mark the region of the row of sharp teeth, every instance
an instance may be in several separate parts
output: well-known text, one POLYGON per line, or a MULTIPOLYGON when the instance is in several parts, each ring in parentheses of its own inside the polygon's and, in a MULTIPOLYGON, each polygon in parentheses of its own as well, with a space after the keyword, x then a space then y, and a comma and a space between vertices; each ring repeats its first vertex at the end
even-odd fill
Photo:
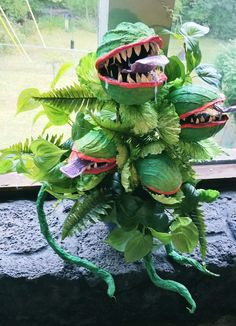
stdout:
MULTIPOLYGON (((155 78, 153 79, 154 76, 153 75, 150 71, 147 75, 143 74, 136 73, 132 78, 130 74, 127 74, 127 82, 130 83, 138 83, 142 82, 143 83, 150 82, 159 78, 160 71, 156 71, 152 73, 155 73, 156 77, 156 79, 155 78), (133 79, 134 77, 135 79, 135 80, 133 79)), ((118 76, 118 81, 121 82, 126 82, 125 75, 123 79, 123 77, 121 73, 119 73, 118 76)), ((110 76, 113 77, 111 72, 110 76)))
POLYGON ((160 49, 157 43, 152 42, 148 43, 148 42, 142 45, 138 45, 133 47, 127 48, 127 49, 115 54, 114 56, 108 59, 104 62, 103 63, 104 66, 107 70, 108 65, 111 64, 115 64, 117 60, 118 63, 122 63, 122 59, 123 61, 127 61, 131 58, 132 54, 135 54, 137 56, 139 56, 143 48, 144 49, 145 49, 147 53, 148 54, 152 56, 160 54, 159 53, 160 49))
POLYGON ((108 163, 103 164, 102 166, 98 166, 97 162, 95 162, 91 163, 90 165, 88 165, 86 169, 88 170, 92 169, 96 168, 94 169, 101 167, 107 167, 108 165, 108 163))
POLYGON ((181 119, 182 122, 197 124, 201 123, 217 121, 221 120, 222 116, 221 114, 211 116, 205 113, 201 114, 195 115, 190 118, 188 117, 184 119, 181 119))

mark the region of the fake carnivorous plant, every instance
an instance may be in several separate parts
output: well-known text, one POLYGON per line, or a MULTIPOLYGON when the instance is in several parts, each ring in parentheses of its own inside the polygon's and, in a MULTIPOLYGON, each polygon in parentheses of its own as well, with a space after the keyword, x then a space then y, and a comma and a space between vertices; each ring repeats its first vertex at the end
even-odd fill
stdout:
POLYGON ((114 280, 109 272, 96 266, 91 262, 69 254, 54 240, 49 230, 43 204, 48 192, 58 200, 71 199, 73 204, 64 222, 62 230, 62 240, 70 236, 93 223, 100 221, 110 224, 110 233, 104 241, 118 251, 124 253, 124 259, 131 263, 142 259, 151 281, 158 287, 178 293, 186 299, 191 313, 195 311, 196 305, 191 295, 185 286, 175 281, 159 278, 152 260, 152 254, 161 247, 165 248, 167 255, 177 263, 191 265, 207 276, 216 275, 206 269, 205 262, 207 247, 204 216, 200 204, 213 202, 219 195, 218 191, 197 189, 197 181, 191 163, 209 160, 221 153, 220 147, 210 138, 227 124, 229 109, 224 107, 224 96, 220 90, 220 76, 211 65, 200 65, 201 55, 198 38, 209 32, 207 28, 194 23, 185 23, 177 33, 171 33, 183 43, 181 56, 174 55, 167 58, 162 51, 162 39, 150 28, 142 23, 133 24, 124 22, 106 33, 96 53, 91 53, 82 58, 76 69, 78 80, 72 85, 62 88, 56 88, 56 82, 67 66, 62 67, 48 92, 42 92, 34 88, 24 90, 20 95, 18 101, 18 113, 38 109, 35 120, 44 115, 49 119, 44 131, 52 125, 59 126, 71 125, 71 135, 69 139, 56 136, 40 136, 1 150, 0 165, 0 173, 16 172, 23 174, 35 181, 43 183, 36 204, 41 231, 52 248, 62 259, 86 268, 100 277, 107 283, 109 296, 113 297, 115 290, 114 280), (191 253, 198 245, 200 249, 202 263, 183 253, 191 253), (203 79, 201 84, 192 84, 193 75, 203 79))

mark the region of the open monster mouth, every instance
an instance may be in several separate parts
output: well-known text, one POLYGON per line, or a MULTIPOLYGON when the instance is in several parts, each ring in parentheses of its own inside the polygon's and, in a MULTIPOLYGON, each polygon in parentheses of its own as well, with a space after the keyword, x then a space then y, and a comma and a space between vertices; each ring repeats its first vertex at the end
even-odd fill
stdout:
POLYGON ((228 115, 224 113, 224 110, 219 103, 224 101, 223 97, 222 99, 218 99, 190 112, 185 113, 180 116, 180 121, 181 127, 182 129, 187 128, 197 128, 212 127, 221 125, 225 124, 228 119, 228 115))
POLYGON ((168 59, 163 55, 159 55, 162 42, 158 36, 153 36, 138 42, 118 47, 107 54, 99 58, 96 62, 96 66, 99 78, 106 83, 129 88, 154 87, 162 85, 167 79, 164 73, 164 66, 168 63, 168 59))
POLYGON ((115 158, 105 159, 96 158, 84 155, 83 153, 73 151, 70 156, 69 159, 69 163, 60 169, 63 174, 70 178, 74 178, 79 176, 83 174, 98 174, 103 172, 108 171, 116 167, 116 160, 115 158))

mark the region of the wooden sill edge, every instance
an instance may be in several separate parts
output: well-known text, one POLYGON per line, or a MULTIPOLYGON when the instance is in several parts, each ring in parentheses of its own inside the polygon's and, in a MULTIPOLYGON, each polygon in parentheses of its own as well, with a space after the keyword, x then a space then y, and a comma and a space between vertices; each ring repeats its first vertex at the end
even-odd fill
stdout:
MULTIPOLYGON (((193 167, 196 173, 198 180, 204 180, 227 179, 232 179, 236 178, 236 162, 234 163, 220 163, 214 164, 194 165, 193 167)), ((29 179, 22 175, 19 175, 15 173, 8 173, 10 174, 0 175, 0 188, 8 190, 13 189, 22 189, 35 188, 40 186, 40 183, 34 183, 29 179)))

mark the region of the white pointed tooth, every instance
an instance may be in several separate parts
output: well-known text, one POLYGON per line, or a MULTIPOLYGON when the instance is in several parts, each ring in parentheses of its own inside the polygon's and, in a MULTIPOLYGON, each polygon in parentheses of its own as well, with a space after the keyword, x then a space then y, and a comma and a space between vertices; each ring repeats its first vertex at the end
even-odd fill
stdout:
POLYGON ((123 51, 121 51, 120 54, 124 61, 128 60, 127 59, 127 54, 125 50, 123 51))
POLYGON ((150 47, 149 43, 144 43, 146 44, 143 44, 145 48, 146 51, 149 52, 150 47))
POLYGON ((200 123, 198 122, 200 122, 198 118, 197 118, 195 123, 198 124, 200 123))
POLYGON ((155 55, 156 47, 155 49, 155 44, 151 42, 150 45, 151 49, 151 53, 154 53, 155 55))
POLYGON ((132 47, 131 47, 127 49, 127 56, 129 59, 132 55, 132 47))
POLYGON ((156 42, 155 44, 154 42, 155 54, 159 54, 160 50, 159 46, 156 42))
POLYGON ((194 123, 194 119, 192 117, 190 120, 191 123, 194 123))
POLYGON ((135 82, 131 77, 129 73, 127 76, 127 79, 128 83, 135 83, 135 82))
POLYGON ((95 162, 94 164, 94 168, 97 168, 97 163, 95 162))
POLYGON ((109 59, 104 62, 104 67, 107 69, 109 63, 109 59))
POLYGON ((113 79, 113 73, 111 69, 110 74, 110 75, 113 79))
POLYGON ((119 82, 123 82, 123 79, 121 73, 119 73, 118 76, 118 80, 119 82))
POLYGON ((200 120, 203 124, 205 121, 204 117, 202 116, 200 119, 200 120))
POLYGON ((148 77, 147 78, 149 82, 152 82, 152 77, 151 73, 148 73, 148 77))
POLYGON ((134 50, 137 56, 139 56, 141 52, 141 45, 138 45, 134 47, 134 50))
POLYGON ((137 72, 136 75, 136 80, 138 83, 141 82, 141 78, 139 74, 137 72))
POLYGON ((208 122, 212 122, 212 120, 213 120, 211 116, 210 115, 209 120, 208 122))
POLYGON ((141 82, 149 82, 147 78, 143 73, 141 76, 141 82))
POLYGON ((86 169, 89 170, 91 169, 91 166, 89 164, 86 169))
POLYGON ((115 56, 115 57, 118 61, 120 64, 122 62, 121 58, 119 53, 118 52, 115 56))

